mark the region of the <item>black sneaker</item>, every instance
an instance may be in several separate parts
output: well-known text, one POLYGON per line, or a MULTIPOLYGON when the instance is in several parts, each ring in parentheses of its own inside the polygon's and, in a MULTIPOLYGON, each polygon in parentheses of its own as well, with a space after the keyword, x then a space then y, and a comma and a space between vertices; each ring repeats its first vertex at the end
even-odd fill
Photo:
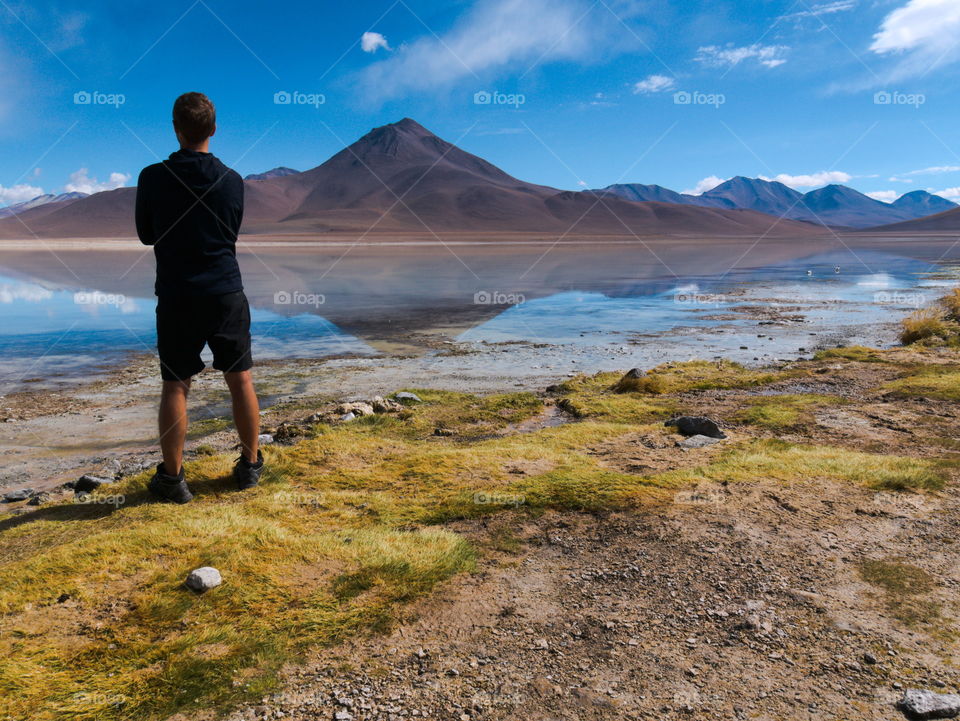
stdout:
POLYGON ((193 495, 187 485, 182 467, 178 476, 171 476, 165 472, 164 466, 161 462, 148 485, 149 491, 160 500, 183 504, 193 499, 193 495))
POLYGON ((238 459, 234 467, 233 476, 239 490, 245 490, 257 486, 264 468, 264 464, 262 453, 258 450, 257 463, 252 463, 242 456, 238 459))

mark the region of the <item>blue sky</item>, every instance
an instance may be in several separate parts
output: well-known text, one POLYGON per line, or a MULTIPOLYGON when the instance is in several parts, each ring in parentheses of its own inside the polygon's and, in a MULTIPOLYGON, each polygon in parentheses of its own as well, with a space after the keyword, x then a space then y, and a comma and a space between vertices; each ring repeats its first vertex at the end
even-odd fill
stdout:
POLYGON ((960 201, 960 0, 685 0, 502 0, 262 3, 239 0, 176 0, 167 3, 113 2, 0 2, 0 204, 18 202, 41 192, 90 191, 134 183, 139 169, 176 149, 168 119, 173 98, 182 91, 202 90, 217 103, 219 128, 212 150, 243 174, 285 165, 303 170, 315 166, 371 128, 406 116, 524 180, 573 189, 622 182, 658 183, 679 190, 702 190, 734 174, 777 178, 803 191, 839 181, 886 200, 921 187, 960 201))

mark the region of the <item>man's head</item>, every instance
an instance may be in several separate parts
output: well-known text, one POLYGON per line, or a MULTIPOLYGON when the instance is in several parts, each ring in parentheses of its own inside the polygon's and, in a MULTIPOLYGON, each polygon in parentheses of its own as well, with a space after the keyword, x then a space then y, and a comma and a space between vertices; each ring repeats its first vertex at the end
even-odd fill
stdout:
POLYGON ((209 138, 214 135, 216 128, 216 115, 215 106, 205 94, 197 92, 189 92, 181 95, 176 99, 173 108, 173 121, 174 129, 182 148, 199 149, 206 146, 209 138))

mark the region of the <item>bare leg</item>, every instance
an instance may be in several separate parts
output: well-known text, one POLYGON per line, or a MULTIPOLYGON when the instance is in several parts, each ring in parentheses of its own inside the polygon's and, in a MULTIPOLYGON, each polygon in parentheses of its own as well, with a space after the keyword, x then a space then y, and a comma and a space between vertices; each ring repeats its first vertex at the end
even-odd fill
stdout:
POLYGON ((190 386, 190 380, 182 381, 163 381, 159 414, 159 424, 160 442, 163 459, 164 469, 170 475, 178 475, 182 465, 183 450, 185 441, 188 423, 187 416, 187 398, 190 386))
POLYGON ((258 440, 260 424, 258 401, 253 383, 251 370, 236 372, 225 372, 224 376, 231 394, 233 411, 234 424, 238 432, 242 448, 243 457, 251 463, 256 463, 258 458, 258 440))

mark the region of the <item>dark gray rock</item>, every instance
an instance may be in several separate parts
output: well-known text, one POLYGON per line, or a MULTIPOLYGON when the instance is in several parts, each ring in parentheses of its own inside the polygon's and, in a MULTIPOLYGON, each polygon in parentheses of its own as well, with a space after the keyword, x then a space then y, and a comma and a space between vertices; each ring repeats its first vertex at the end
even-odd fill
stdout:
POLYGON ((7 503, 11 503, 23 501, 29 499, 34 493, 33 489, 25 488, 7 492, 3 496, 3 501, 7 503))
POLYGON ((960 715, 960 694, 939 694, 928 690, 914 689, 907 689, 904 693, 903 699, 898 704, 900 709, 907 718, 919 720, 953 718, 960 715))
POLYGON ((664 423, 668 426, 676 426, 679 433, 686 436, 694 436, 701 435, 717 439, 725 439, 727 436, 719 427, 717 423, 711 419, 704 417, 681 416, 670 419, 664 423))
POLYGON ((216 568, 210 567, 202 567, 192 571, 188 576, 185 583, 188 588, 197 592, 202 593, 218 586, 222 583, 222 578, 220 573, 216 568))
POLYGON ((48 493, 44 492, 40 492, 33 495, 29 500, 27 505, 34 506, 39 506, 52 500, 52 496, 48 493))
POLYGON ((84 475, 74 483, 73 490, 77 493, 89 493, 99 488, 100 486, 114 483, 112 479, 103 478, 90 475, 84 475))

